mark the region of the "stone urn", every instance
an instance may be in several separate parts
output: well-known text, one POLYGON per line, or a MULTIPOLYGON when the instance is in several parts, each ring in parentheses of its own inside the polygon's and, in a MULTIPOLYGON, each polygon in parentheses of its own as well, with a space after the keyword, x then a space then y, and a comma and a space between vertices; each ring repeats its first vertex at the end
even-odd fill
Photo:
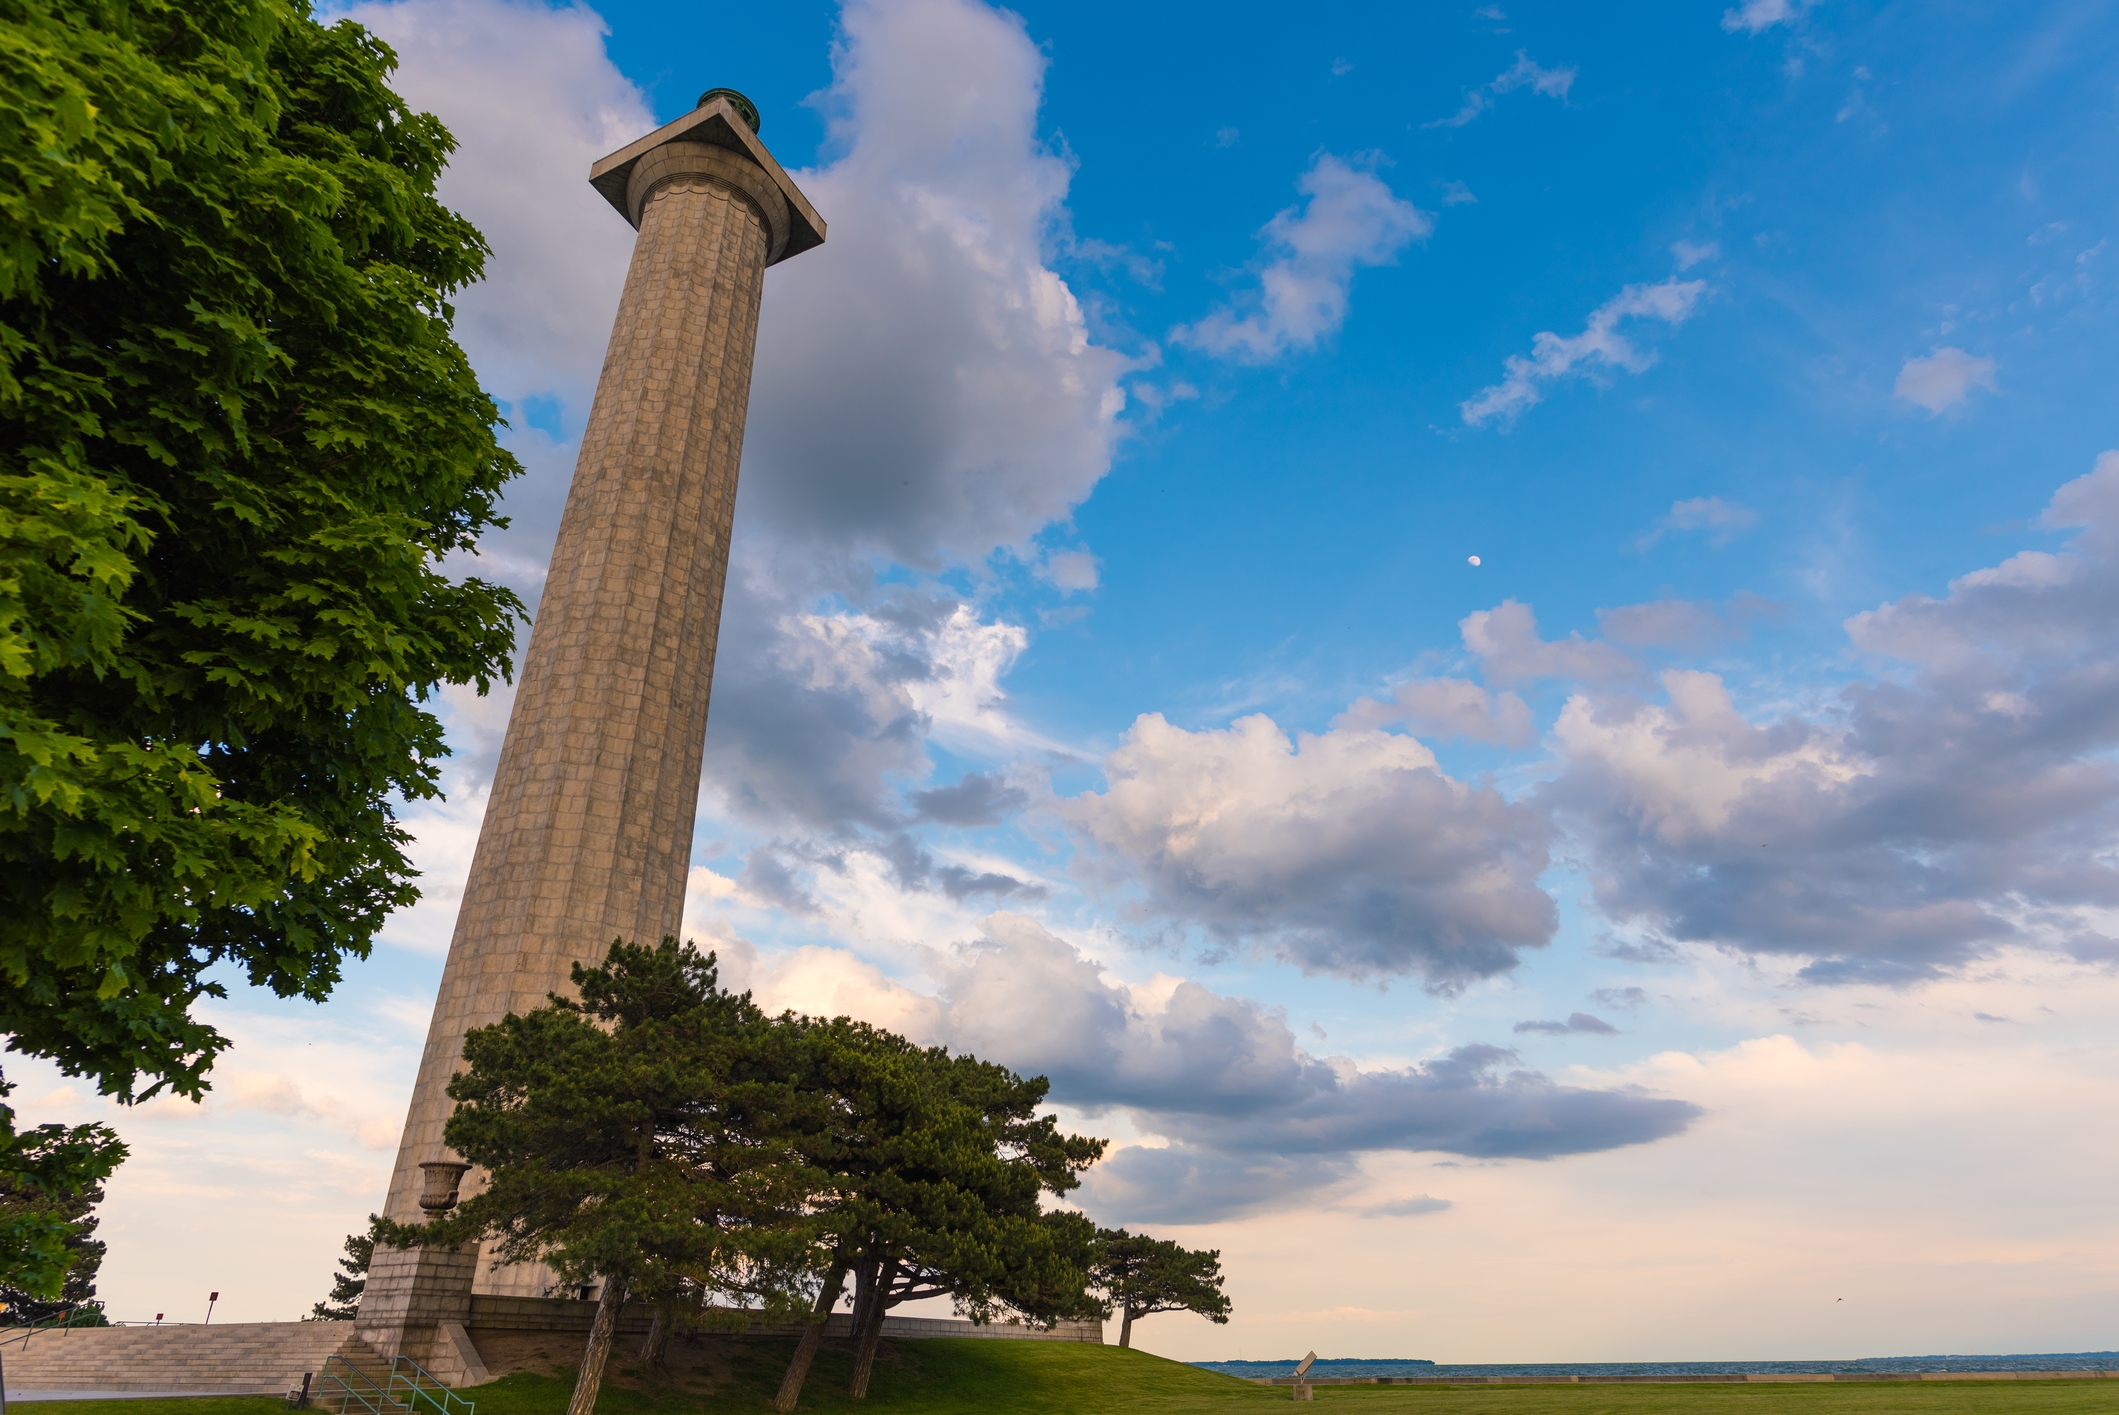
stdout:
POLYGON ((455 1205, 462 1177, 471 1166, 464 1162, 443 1161, 422 1163, 419 1167, 423 1173, 423 1187, 418 1199, 419 1206, 429 1213, 437 1216, 455 1205))

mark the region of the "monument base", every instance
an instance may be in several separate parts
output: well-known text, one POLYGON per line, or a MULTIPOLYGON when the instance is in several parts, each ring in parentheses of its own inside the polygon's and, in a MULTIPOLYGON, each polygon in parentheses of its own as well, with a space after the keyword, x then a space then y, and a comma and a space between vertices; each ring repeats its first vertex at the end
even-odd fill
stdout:
POLYGON ((462 1332, 471 1315, 472 1283, 477 1263, 477 1249, 391 1249, 378 1245, 373 1255, 355 1326, 361 1339, 382 1358, 408 1357, 451 1385, 470 1373, 443 1326, 462 1332))

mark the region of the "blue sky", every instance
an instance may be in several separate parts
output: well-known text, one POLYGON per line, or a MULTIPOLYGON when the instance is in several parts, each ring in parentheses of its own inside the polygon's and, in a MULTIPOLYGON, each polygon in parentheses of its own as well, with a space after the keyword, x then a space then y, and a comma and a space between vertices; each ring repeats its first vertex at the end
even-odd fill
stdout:
MULTIPOLYGON (((687 922, 766 1001, 875 1020, 1052 1076, 1064 1114, 1120 1146, 1081 1195, 1090 1212, 1224 1250, 1237 1321, 1147 1323, 1145 1344, 1177 1357, 1428 1356, 1443 1360, 1760 1358, 2109 1348, 2119 1297, 2109 1205, 2116 1089, 2119 401, 2114 395, 2119 6, 1714 2, 1649 6, 1161 6, 905 0, 739 7, 394 0, 351 9, 400 51, 400 88, 462 140, 444 190, 493 240, 491 280, 460 303, 460 330, 530 469, 480 569, 536 593, 631 239, 581 179, 588 163, 727 84, 759 102, 765 139, 831 222, 830 242, 769 276, 687 922)), ((322 1293, 337 1239, 378 1203, 507 704, 453 696, 451 802, 411 814, 430 893, 321 1013, 238 997, 221 1011, 239 1041, 213 1100, 117 1116, 139 1153, 112 1189, 107 1292, 128 1317, 218 1285, 241 1317, 287 1317, 322 1293)), ((56 1078, 25 1077, 33 1120, 107 1113, 56 1078)))

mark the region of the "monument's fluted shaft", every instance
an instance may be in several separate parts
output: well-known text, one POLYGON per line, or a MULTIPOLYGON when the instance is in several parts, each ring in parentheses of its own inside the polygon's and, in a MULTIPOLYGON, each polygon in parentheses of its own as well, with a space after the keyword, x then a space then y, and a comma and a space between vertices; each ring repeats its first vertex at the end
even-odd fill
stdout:
MULTIPOLYGON (((764 268, 822 240, 822 223, 754 137, 755 113, 739 96, 709 97, 697 111, 596 165, 591 180, 639 229, 533 630, 417 1077, 386 1206, 390 1219, 421 1222, 422 1164, 444 1160, 443 1129, 453 1105, 445 1093, 468 1030, 541 1005, 548 993, 567 990, 572 963, 599 958, 614 937, 650 943, 680 928, 764 268)), ((396 1349, 423 1346, 412 1330, 446 1315, 451 1291, 469 1292, 469 1255, 390 1255, 372 1278, 360 1325, 394 1329, 396 1349)), ((478 1290, 541 1296, 542 1268, 481 1271, 478 1290)))
POLYGON ((459 1063, 465 1031, 535 1007, 566 984, 571 964, 600 952, 615 936, 650 942, 679 930, 768 233, 751 202, 722 182, 680 174, 646 197, 638 239, 532 634, 433 1018, 391 1192, 390 1218, 418 1222, 419 1162, 437 1158, 450 1105, 444 1088, 459 1063))

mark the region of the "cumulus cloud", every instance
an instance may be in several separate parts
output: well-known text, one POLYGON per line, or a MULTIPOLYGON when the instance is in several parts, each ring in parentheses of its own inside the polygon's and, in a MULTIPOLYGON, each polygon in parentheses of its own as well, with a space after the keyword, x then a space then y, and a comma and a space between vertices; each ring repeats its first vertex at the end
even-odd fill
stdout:
POLYGON ((1744 591, 1722 606, 1702 601, 1661 600, 1597 611, 1600 629, 1607 640, 1636 649, 1660 649, 1703 652, 1746 636, 1752 621, 1778 613, 1783 606, 1744 591))
MULTIPOLYGON (((1073 293, 1041 257, 1045 232, 1064 224, 1070 165, 1044 148, 1035 129, 1046 61, 1015 15, 967 0, 846 5, 827 102, 831 162, 794 175, 832 227, 827 245, 769 272, 748 423, 740 524, 753 552, 760 533, 799 551, 780 562, 789 573, 873 554, 921 567, 978 562, 999 546, 1026 547, 1037 531, 1081 502, 1109 467, 1128 360, 1092 341, 1073 293)), ((506 400, 553 394, 565 402, 568 436, 579 436, 634 236, 584 180, 589 163, 656 126, 645 101, 603 53, 604 23, 592 10, 499 0, 403 0, 349 11, 399 50, 398 89, 445 120, 461 142, 441 193, 483 227, 496 246, 486 281, 459 299, 459 332, 486 381, 506 400)), ((543 565, 570 469, 556 463, 510 494, 531 562, 543 565)))
MULTIPOLYGON (((575 445, 588 412, 635 235, 585 180, 592 162, 657 126, 644 98, 604 54, 605 23, 592 9, 512 0, 399 0, 355 5, 344 12, 391 45, 400 60, 391 85, 416 108, 439 115, 459 144, 438 183, 439 197, 479 226, 492 247, 483 280, 455 296, 456 335, 514 427, 504 438, 527 472, 507 489, 503 508, 513 524, 483 538, 476 573, 511 585, 537 602, 571 476, 575 445), (545 430, 527 426, 531 403, 557 411, 545 430)), ((481 777, 491 761, 480 756, 470 764, 481 777)))
POLYGON ((1705 532, 1710 544, 1719 547, 1726 545, 1738 535, 1758 524, 1758 513, 1751 508, 1713 496, 1681 500, 1673 503, 1670 510, 1636 540, 1635 548, 1643 550, 1651 547, 1671 532, 1705 532))
POLYGON ((755 989, 766 1006, 814 1007, 814 998, 874 1020, 891 1019, 917 1037, 1051 1078, 1055 1102, 1095 1114, 1121 1109, 1162 1144, 1125 1147, 1093 1173, 1082 1200, 1102 1222, 1199 1222, 1294 1203, 1351 1175, 1362 1152, 1431 1151, 1489 1159, 1546 1159, 1653 1141, 1682 1131, 1698 1113, 1696 1106, 1633 1089, 1568 1087, 1522 1067, 1512 1050, 1474 1044, 1411 1066, 1373 1068, 1313 1056, 1298 1045, 1281 1012, 1183 980, 1132 989, 1107 979, 1092 960, 1027 916, 990 915, 972 947, 933 963, 938 990, 930 1000, 840 953, 810 948, 787 960, 761 960, 746 947, 729 951, 734 982, 755 989))
POLYGON ((1039 530, 1079 505, 1109 468, 1129 361, 1092 341, 1075 295, 1043 259, 1046 233, 1064 220, 1071 166, 1041 143, 1036 126, 1046 59, 1016 15, 967 0, 852 1, 843 9, 832 84, 825 97, 832 162, 793 175, 832 226, 827 245, 769 271, 748 426, 739 517, 794 551, 786 566, 804 566, 817 555, 876 555, 917 567, 980 562, 997 546, 1024 548, 1039 530))
POLYGON ((1816 0, 1744 0, 1743 4, 1725 11, 1721 19, 1722 29, 1732 33, 1741 32, 1754 35, 1779 24, 1796 25, 1816 0))
POLYGON ((1647 1002, 1648 996, 1644 989, 1637 986, 1626 986, 1614 988, 1598 988, 1592 995, 1595 1001, 1609 1008, 1628 1009, 1638 1008, 1647 1002))
POLYGON ((1467 425, 1478 426, 1498 418, 1505 426, 1544 398, 1543 387, 1577 372, 1616 369, 1638 374, 1652 365, 1655 356, 1639 349, 1618 331, 1621 322, 1649 318, 1674 326, 1687 321, 1708 289, 1706 281, 1681 281, 1674 278, 1654 285, 1631 285, 1591 313, 1582 333, 1564 337, 1546 330, 1535 334, 1531 356, 1511 355, 1505 362, 1505 378, 1460 405, 1460 414, 1467 425))
POLYGON ((1411 737, 1352 727, 1291 738, 1263 714, 1241 719, 1226 729, 1189 732, 1152 713, 1138 718, 1121 746, 1103 761, 1109 788, 1064 801, 1060 811, 1096 853, 1095 872, 1110 880, 1137 881, 1146 894, 1143 908, 1232 945, 1259 945, 1307 970, 1358 977, 1417 976, 1431 990, 1445 992, 1514 967, 1520 950, 1548 943, 1555 927, 1554 905, 1535 883, 1547 864, 1547 827, 1539 813, 1510 803, 1490 786, 1471 786, 1443 774, 1429 749, 1411 737))
POLYGON ((1464 645, 1479 659, 1482 673, 1490 681, 1500 684, 1518 684, 1554 678, 1599 682, 1638 678, 1641 669, 1634 661, 1610 645, 1571 633, 1566 639, 1550 641, 1540 639, 1532 607, 1511 599, 1490 610, 1475 611, 1459 623, 1464 645))
MULTIPOLYGON (((968 750, 1000 752, 1043 744, 1009 713, 1000 681, 1028 640, 1017 625, 987 620, 954 598, 909 591, 880 598, 863 611, 795 612, 733 585, 724 626, 706 759, 705 788, 724 812, 763 830, 798 829, 827 834, 898 829, 910 822, 900 798, 902 784, 926 776, 930 740, 968 750)), ((970 809, 1014 810, 1023 796, 996 783, 915 798, 915 814, 947 824, 970 824, 970 809)))
POLYGON ((1469 91, 1461 108, 1453 115, 1424 124, 1424 128, 1461 127, 1473 121, 1492 106, 1496 97, 1526 87, 1537 93, 1565 101, 1577 73, 1577 68, 1547 69, 1530 59, 1525 51, 1518 50, 1514 64, 1485 86, 1469 91))
POLYGON ((577 430, 593 391, 633 243, 633 231, 586 182, 591 163, 657 126, 642 96, 604 55, 605 22, 591 9, 512 0, 419 0, 354 6, 345 13, 393 46, 401 61, 392 85, 416 108, 441 115, 461 147, 439 181, 439 196, 478 225, 493 247, 485 280, 458 295, 456 332, 489 388, 506 400, 556 394, 577 430))
POLYGON ((1518 1034, 1566 1035, 1619 1035, 1619 1029, 1593 1015, 1574 1011, 1565 1021, 1543 1020, 1529 1020, 1517 1023, 1512 1030, 1518 1034))
POLYGON ((1958 347, 1940 347, 1928 356, 1909 358, 1903 366, 1894 386, 1894 396, 1924 409, 1931 415, 1939 415, 1961 405, 1974 390, 1997 391, 1996 374, 1999 365, 1993 359, 1972 356, 1958 347))
POLYGON ((1514 692, 1495 693, 1476 683, 1460 678, 1412 679, 1398 686, 1388 703, 1364 698, 1351 705, 1334 727, 1375 728, 1402 722, 1415 734, 1444 740, 1462 738, 1514 747, 1527 746, 1534 737, 1534 722, 1528 705, 1514 692))
POLYGON ((1346 319, 1351 285, 1356 268, 1392 264, 1403 247, 1432 233, 1433 217, 1394 195, 1373 171, 1322 152, 1296 183, 1307 205, 1281 211, 1259 232, 1267 261, 1259 275, 1259 290, 1242 306, 1218 310, 1195 324, 1173 330, 1171 340, 1219 357, 1261 364, 1292 350, 1308 350, 1337 331, 1346 319))
POLYGON ((2119 813, 2119 535, 2119 451, 2055 493, 2043 523, 2081 531, 2062 552, 2029 551, 1954 581, 1943 598, 1914 594, 1847 620, 1849 642, 1893 672, 1845 688, 1823 713, 1748 720, 1716 674, 1665 672, 1660 703, 1626 694, 1576 694, 1563 709, 1553 733, 1565 770, 1540 793, 1587 854, 1600 908, 1661 938, 1792 957, 1811 981, 1911 982, 1935 977, 2011 943, 2045 946, 2093 959, 2110 953, 2119 877, 2109 851, 2119 813))

